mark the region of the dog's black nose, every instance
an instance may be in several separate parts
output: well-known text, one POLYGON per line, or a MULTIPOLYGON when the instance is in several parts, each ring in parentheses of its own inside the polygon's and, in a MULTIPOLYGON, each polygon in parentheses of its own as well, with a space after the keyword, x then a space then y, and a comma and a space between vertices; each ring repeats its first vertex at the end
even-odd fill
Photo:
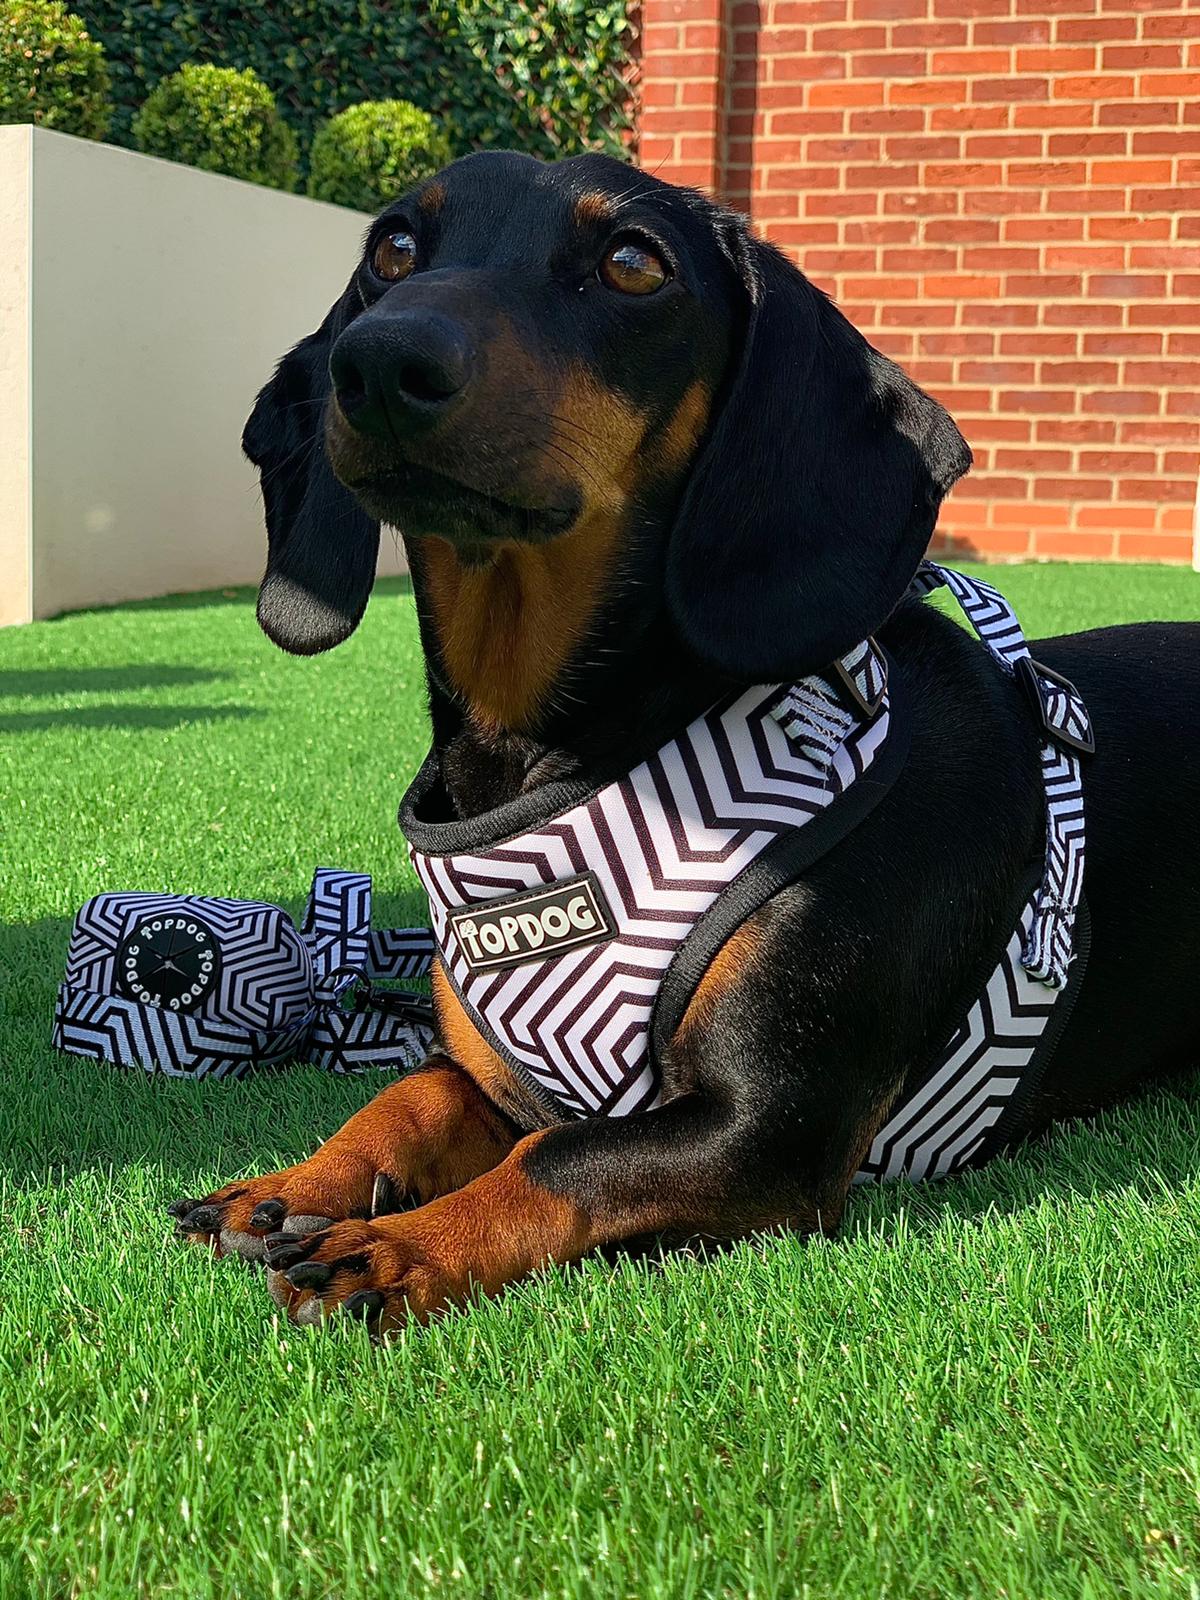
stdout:
POLYGON ((330 371, 338 404, 347 420, 359 432, 384 435, 433 420, 464 390, 473 372, 473 351, 466 330, 450 317, 428 309, 414 307, 391 315, 359 317, 335 342, 330 359, 330 371))

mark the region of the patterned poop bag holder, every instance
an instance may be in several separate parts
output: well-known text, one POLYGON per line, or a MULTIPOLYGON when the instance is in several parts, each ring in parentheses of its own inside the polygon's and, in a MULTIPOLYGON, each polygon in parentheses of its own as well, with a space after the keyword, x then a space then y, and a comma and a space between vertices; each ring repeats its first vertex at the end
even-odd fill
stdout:
POLYGON ((55 1009, 53 1044, 60 1050, 185 1077, 240 1077, 257 1067, 299 1057, 341 1074, 370 1068, 404 1070, 424 1059, 432 1039, 431 1003, 417 992, 375 987, 380 980, 410 979, 427 973, 433 951, 426 929, 371 930, 371 879, 367 875, 317 869, 302 930, 277 905, 189 895, 103 893, 86 902, 76 917, 55 1009))

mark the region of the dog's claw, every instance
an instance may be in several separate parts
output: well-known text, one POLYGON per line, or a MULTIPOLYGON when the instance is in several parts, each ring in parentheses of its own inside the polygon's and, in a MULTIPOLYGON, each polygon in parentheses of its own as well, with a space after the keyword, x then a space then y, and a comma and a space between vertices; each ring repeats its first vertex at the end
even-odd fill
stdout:
POLYGON ((342 1304, 343 1313, 352 1319, 367 1322, 376 1319, 385 1304, 385 1297, 381 1292, 374 1290, 360 1290, 349 1296, 342 1304))
POLYGON ((181 1229, 186 1232, 211 1233, 216 1231, 220 1225, 221 1215, 220 1208, 213 1205, 200 1205, 181 1217, 180 1222, 181 1229))
POLYGON ((286 1214, 286 1209, 282 1201, 274 1198, 260 1203, 250 1217, 250 1225, 252 1229, 271 1230, 277 1229, 286 1214))
POLYGON ((329 1264, 317 1261, 302 1261, 286 1271, 284 1275, 291 1286, 295 1289, 321 1288, 327 1283, 332 1274, 329 1264))
POLYGON ((373 1186, 370 1211, 370 1219, 394 1212, 398 1208, 395 1184, 386 1173, 380 1172, 375 1177, 373 1186))
POLYGON ((276 1232, 267 1235, 264 1241, 266 1262, 273 1270, 282 1271, 302 1260, 308 1253, 310 1246, 310 1239, 290 1233, 276 1232))

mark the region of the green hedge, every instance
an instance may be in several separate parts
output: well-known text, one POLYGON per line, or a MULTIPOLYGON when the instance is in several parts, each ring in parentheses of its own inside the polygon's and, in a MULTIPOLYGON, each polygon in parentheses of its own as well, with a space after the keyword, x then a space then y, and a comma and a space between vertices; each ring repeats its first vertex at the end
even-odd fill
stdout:
POLYGON ((159 82, 132 123, 135 146, 144 153, 182 162, 186 165, 285 190, 295 190, 298 176, 298 153, 296 136, 280 117, 271 91, 253 70, 203 65, 187 65, 159 82))
POLYGON ((362 102, 338 114, 318 130, 311 147, 308 192, 311 197, 370 212, 378 211, 412 183, 435 172, 450 160, 450 146, 433 118, 406 101, 362 102))
POLYGON ((109 78, 102 46, 89 36, 78 16, 70 14, 60 0, 0 0, 0 124, 29 123, 88 138, 103 139, 110 122, 109 78))
POLYGON ((116 111, 112 138, 130 144, 132 117, 158 80, 190 61, 254 68, 273 88, 281 110, 307 152, 318 124, 355 102, 401 97, 432 113, 444 127, 456 152, 496 144, 549 156, 598 147, 620 155, 633 110, 623 74, 631 43, 625 0, 319 0, 267 0, 253 6, 222 0, 78 0, 75 8, 108 52, 116 111))

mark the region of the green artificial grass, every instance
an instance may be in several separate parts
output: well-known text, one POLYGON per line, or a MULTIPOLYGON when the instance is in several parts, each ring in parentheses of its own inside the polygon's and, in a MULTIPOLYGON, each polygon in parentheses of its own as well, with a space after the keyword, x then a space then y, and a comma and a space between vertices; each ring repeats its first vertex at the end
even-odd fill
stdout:
MULTIPOLYGON (((543 1275, 493 1302, 377 1349, 359 1327, 290 1330, 250 1271, 172 1242, 162 1208, 171 1198, 299 1158, 380 1086, 300 1068, 238 1085, 173 1083, 53 1054, 47 1039, 72 911, 98 889, 168 889, 279 900, 297 913, 316 863, 371 871, 380 922, 418 919, 421 901, 392 818, 426 738, 421 669, 407 588, 382 583, 359 634, 328 658, 286 659, 257 633, 247 592, 185 597, 69 617, 0 634, 3 1040, 0 1049, 0 1596, 132 1597, 576 1597, 997 1597, 1196 1596, 1200 1575, 1200 1087, 1194 1078, 957 1182, 856 1192, 837 1241, 753 1241, 715 1258, 605 1264, 543 1275)), ((1200 577, 1176 569, 1026 566, 997 574, 1034 634, 1133 618, 1200 615, 1200 577)))

